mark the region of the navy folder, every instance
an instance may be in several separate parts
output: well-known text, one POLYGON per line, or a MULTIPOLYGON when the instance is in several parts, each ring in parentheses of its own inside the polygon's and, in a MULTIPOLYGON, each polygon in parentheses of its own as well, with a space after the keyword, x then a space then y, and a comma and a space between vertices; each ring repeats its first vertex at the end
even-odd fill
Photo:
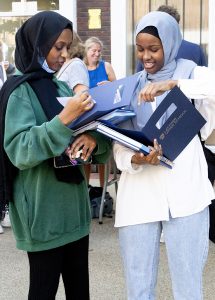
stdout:
POLYGON ((113 81, 97 87, 89 89, 89 93, 95 102, 95 104, 93 108, 71 123, 69 127, 74 130, 91 122, 117 109, 125 107, 129 105, 133 95, 135 89, 138 82, 139 73, 117 80, 113 81))
POLYGON ((178 156, 200 130, 204 125, 206 121, 189 100, 181 91, 177 86, 168 93, 168 94, 154 112, 141 132, 132 130, 122 129, 107 122, 104 123, 109 127, 145 145, 153 145, 153 141, 156 137, 158 143, 162 145, 163 155, 172 161, 178 156), (169 107, 173 107, 172 112, 160 129, 157 124, 159 120, 169 108, 169 107))
MULTIPOLYGON (((97 131, 106 136, 116 141, 117 141, 123 145, 134 150, 135 151, 145 153, 143 154, 148 155, 150 152, 151 151, 149 147, 125 135, 116 130, 105 125, 100 122, 98 122, 96 129, 97 131)), ((160 156, 160 164, 165 166, 171 169, 173 167, 173 163, 170 160, 163 156, 160 156)))

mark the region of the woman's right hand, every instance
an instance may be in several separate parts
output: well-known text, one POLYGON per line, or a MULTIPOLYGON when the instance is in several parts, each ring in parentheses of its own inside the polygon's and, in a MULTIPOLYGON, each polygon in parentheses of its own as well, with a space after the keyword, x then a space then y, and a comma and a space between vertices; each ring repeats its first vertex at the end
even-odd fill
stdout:
POLYGON ((139 105, 141 102, 153 102, 155 99, 155 97, 160 95, 164 93, 164 92, 172 89, 177 85, 178 81, 176 80, 167 80, 165 81, 155 82, 147 84, 140 92, 138 96, 138 101, 139 105))
POLYGON ((94 102, 88 92, 83 92, 85 93, 77 94, 70 99, 64 108, 60 113, 59 115, 58 115, 61 121, 64 125, 68 125, 87 111, 91 110, 93 108, 94 104, 94 102))

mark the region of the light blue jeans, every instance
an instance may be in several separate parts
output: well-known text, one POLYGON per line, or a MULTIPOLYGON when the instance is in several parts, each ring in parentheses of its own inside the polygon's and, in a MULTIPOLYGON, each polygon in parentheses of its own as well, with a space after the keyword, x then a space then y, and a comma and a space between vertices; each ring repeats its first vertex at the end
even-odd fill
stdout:
POLYGON ((128 300, 155 300, 155 286, 156 286, 159 257, 160 238, 162 227, 164 234, 166 247, 174 297, 175 300, 199 300, 203 299, 202 286, 202 275, 204 266, 207 258, 209 241, 208 234, 209 224, 208 207, 202 211, 193 215, 174 219, 172 218, 168 221, 147 223, 138 225, 128 226, 119 228, 119 237, 121 253, 123 261, 126 279, 127 287, 128 300))

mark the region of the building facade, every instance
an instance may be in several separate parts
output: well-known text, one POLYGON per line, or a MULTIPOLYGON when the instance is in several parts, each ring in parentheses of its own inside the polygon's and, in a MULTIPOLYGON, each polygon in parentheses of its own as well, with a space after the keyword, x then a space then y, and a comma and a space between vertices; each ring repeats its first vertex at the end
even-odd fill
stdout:
POLYGON ((111 31, 110 16, 111 12, 110 11, 110 0, 99 0, 101 1, 93 0, 88 0, 84 1, 82 0, 77 0, 77 26, 78 34, 84 42, 88 38, 94 36, 98 37, 103 43, 104 47, 102 53, 103 59, 110 62, 111 60, 111 34, 110 29, 111 31))
POLYGON ((178 10, 181 16, 180 26, 184 38, 189 41, 201 44, 208 58, 209 66, 215 70, 215 57, 213 47, 215 43, 215 26, 214 22, 215 16, 215 0, 171 0, 167 1, 159 0, 102 0, 98 1, 90 0, 40 0, 36 1, 24 0, 5 0, 0 2, 0 39, 5 43, 5 59, 13 62, 13 57, 15 44, 14 37, 17 30, 25 20, 39 11, 44 10, 55 10, 73 21, 74 28, 79 34, 83 41, 92 36, 97 36, 104 42, 103 58, 111 63, 115 71, 118 79, 130 74, 135 71, 135 56, 134 35, 135 27, 138 21, 143 15, 152 10, 156 10, 162 4, 174 5, 178 10))

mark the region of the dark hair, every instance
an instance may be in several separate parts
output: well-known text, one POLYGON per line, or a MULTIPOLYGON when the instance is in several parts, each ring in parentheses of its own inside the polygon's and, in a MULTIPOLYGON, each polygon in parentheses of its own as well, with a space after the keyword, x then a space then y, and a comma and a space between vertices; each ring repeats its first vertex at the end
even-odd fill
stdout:
POLYGON ((177 9, 172 6, 164 5, 162 5, 158 7, 157 11, 160 11, 165 12, 172 16, 179 24, 180 21, 180 15, 177 10, 177 9))
POLYGON ((139 32, 140 33, 145 33, 150 34, 158 38, 159 39, 160 39, 157 28, 154 26, 148 26, 146 27, 139 32))

